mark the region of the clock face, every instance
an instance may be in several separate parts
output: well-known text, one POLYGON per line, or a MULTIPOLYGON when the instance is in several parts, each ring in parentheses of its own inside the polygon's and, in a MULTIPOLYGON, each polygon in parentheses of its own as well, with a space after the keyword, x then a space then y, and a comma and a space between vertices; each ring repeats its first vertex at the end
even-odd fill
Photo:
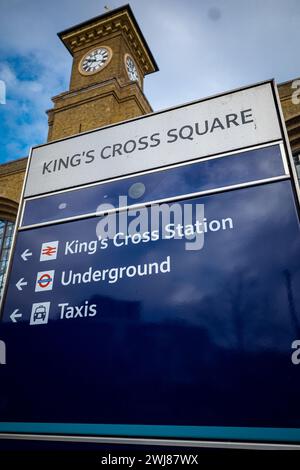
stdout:
POLYGON ((140 82, 140 79, 138 71, 134 62, 131 56, 127 54, 126 53, 125 60, 125 64, 128 76, 131 81, 135 81, 140 82))
POLYGON ((81 74, 86 75, 90 75, 98 72, 104 68, 108 64, 111 59, 112 55, 112 50, 108 47, 101 47, 92 50, 87 53, 81 60, 79 66, 79 70, 81 74))

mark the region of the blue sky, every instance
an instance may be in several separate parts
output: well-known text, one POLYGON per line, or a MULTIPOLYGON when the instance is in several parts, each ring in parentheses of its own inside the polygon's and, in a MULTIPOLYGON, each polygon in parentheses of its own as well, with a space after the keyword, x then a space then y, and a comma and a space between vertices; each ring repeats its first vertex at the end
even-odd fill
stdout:
MULTIPOLYGON (((146 78, 144 91, 154 109, 157 110, 273 77, 280 83, 300 76, 299 47, 300 0, 205 0, 132 0, 130 4, 161 70, 146 78)), ((52 106, 51 97, 68 89, 71 64, 71 56, 56 36, 57 32, 104 12, 104 4, 113 8, 123 5, 127 1, 111 0, 54 0, 50 2, 43 0, 0 0, 1 11, 0 22, 0 79, 6 83, 6 104, 0 104, 0 163, 26 156, 30 147, 45 142, 47 137, 47 117, 44 111, 52 106)))

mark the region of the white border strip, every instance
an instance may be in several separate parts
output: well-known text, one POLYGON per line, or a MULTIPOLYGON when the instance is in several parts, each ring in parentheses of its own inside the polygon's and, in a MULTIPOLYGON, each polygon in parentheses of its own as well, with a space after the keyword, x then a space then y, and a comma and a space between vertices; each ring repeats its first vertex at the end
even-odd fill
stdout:
POLYGON ((252 186, 290 179, 290 176, 286 175, 275 177, 243 183, 240 184, 222 187, 215 189, 208 190, 192 193, 185 194, 178 196, 174 196, 157 200, 148 201, 141 203, 128 206, 124 206, 112 209, 84 214, 40 223, 19 227, 18 231, 24 231, 30 229, 74 221, 94 217, 99 217, 104 215, 108 215, 112 213, 117 213, 129 210, 135 210, 144 207, 165 203, 169 203, 192 198, 208 195, 216 194, 229 191, 236 189, 247 188, 252 186))
POLYGON ((118 444, 125 445, 123 444, 150 446, 187 447, 240 449, 263 450, 300 450, 300 445, 294 444, 288 444, 253 442, 246 441, 244 442, 239 441, 199 440, 168 439, 142 438, 129 438, 88 436, 66 435, 38 434, 3 433, 2 433, 0 433, 0 439, 17 440, 24 440, 69 442, 80 443, 118 444))

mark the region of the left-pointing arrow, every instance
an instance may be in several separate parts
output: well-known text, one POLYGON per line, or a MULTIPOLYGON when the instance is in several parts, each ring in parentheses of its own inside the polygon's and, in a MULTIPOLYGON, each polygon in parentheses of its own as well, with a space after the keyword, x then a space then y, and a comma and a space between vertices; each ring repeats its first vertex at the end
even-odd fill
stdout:
POLYGON ((32 251, 31 253, 29 249, 27 249, 21 254, 21 258, 25 261, 27 261, 27 258, 32 256, 32 251))
POLYGON ((15 323, 17 322, 17 319, 22 317, 22 314, 17 312, 19 312, 19 309, 15 309, 17 310, 14 310, 12 314, 10 316, 11 321, 15 323))
POLYGON ((17 289, 21 291, 24 289, 22 287, 28 284, 27 281, 24 280, 24 278, 21 278, 16 284, 17 289))

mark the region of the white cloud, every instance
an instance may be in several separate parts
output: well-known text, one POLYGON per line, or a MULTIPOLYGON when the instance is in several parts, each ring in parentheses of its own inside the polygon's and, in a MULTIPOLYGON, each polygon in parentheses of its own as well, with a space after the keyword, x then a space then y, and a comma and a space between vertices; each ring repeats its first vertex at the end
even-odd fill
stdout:
MULTIPOLYGON (((31 80, 18 76, 18 67, 10 65, 8 62, 0 62, 0 76, 5 81, 7 90, 6 101, 6 105, 1 108, 1 120, 2 128, 5 128, 5 141, 2 145, 2 149, 7 156, 7 160, 26 156, 31 146, 44 143, 47 137, 47 117, 44 111, 51 106, 50 98, 54 90, 58 90, 60 86, 60 81, 58 75, 40 63, 38 59, 32 56, 31 63, 36 64, 36 68, 40 70, 40 75, 35 79, 31 80)), ((20 62, 23 60, 19 58, 20 62)))

